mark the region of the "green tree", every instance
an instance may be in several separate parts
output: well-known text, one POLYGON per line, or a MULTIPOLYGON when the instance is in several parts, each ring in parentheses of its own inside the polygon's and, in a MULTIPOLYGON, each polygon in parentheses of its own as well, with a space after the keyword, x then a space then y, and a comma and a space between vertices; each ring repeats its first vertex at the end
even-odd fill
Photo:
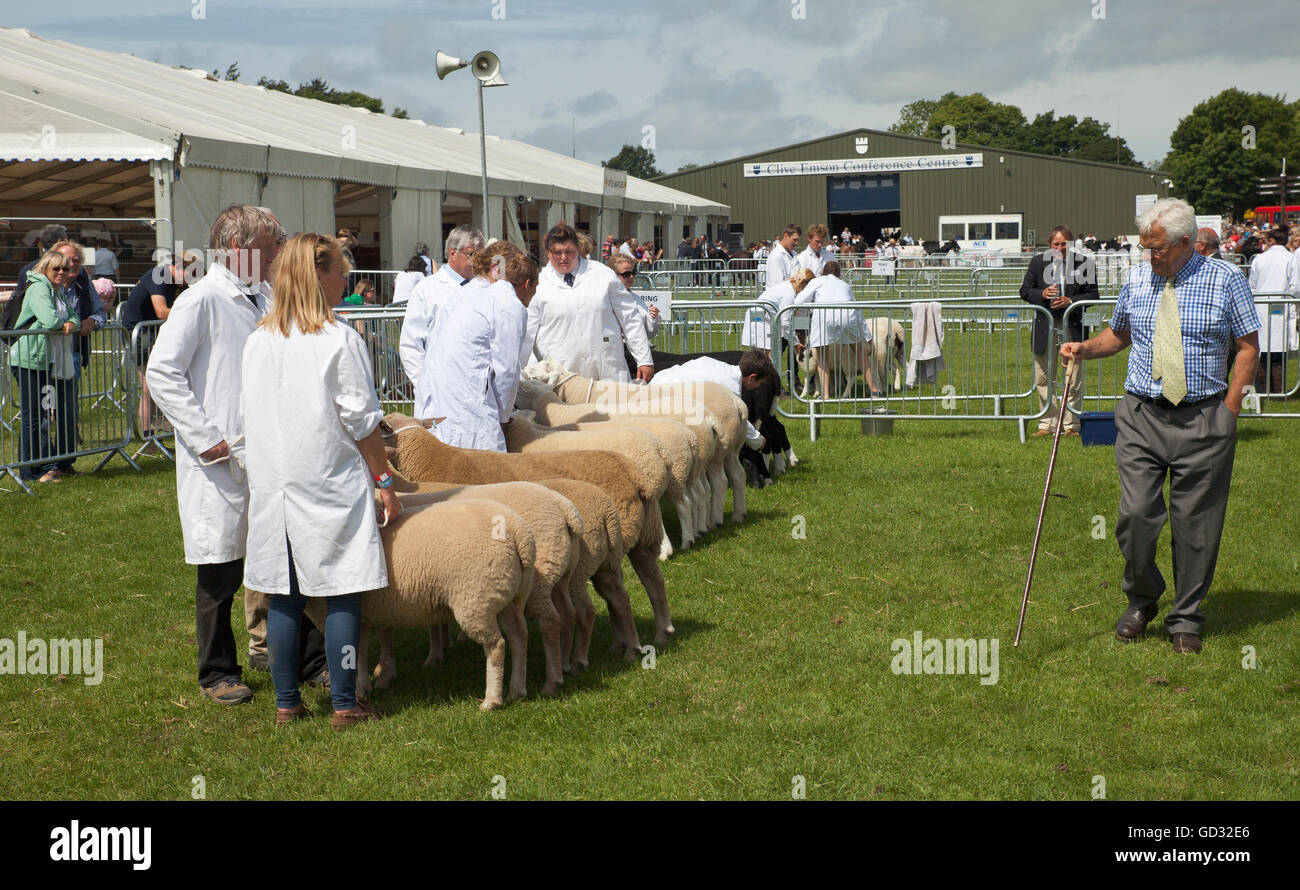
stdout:
POLYGON ((919 99, 906 105, 901 109, 898 121, 887 129, 891 132, 906 135, 920 136, 925 134, 930 120, 938 103, 937 100, 919 99))
POLYGON ((689 162, 679 167, 675 172, 680 173, 699 168, 701 165, 693 162, 689 162))
POLYGON ((1138 166, 1135 156, 1122 138, 1109 136, 1109 126, 1088 116, 1079 121, 1073 114, 1057 118, 1054 110, 1039 114, 1027 127, 1023 135, 1025 150, 1049 155, 1138 166))
POLYGON ((1279 174, 1282 156, 1300 160, 1300 127, 1297 123, 1296 107, 1287 105, 1283 98, 1257 93, 1250 94, 1231 88, 1195 106, 1190 114, 1180 120, 1170 139, 1171 150, 1165 161, 1165 168, 1173 178, 1173 193, 1188 201, 1201 213, 1232 213, 1236 215, 1257 203, 1256 177, 1279 174))
POLYGON ((643 179, 649 179, 653 177, 662 175, 662 171, 657 169, 653 151, 644 147, 624 144, 616 155, 603 163, 604 167, 626 171, 629 175, 643 179))

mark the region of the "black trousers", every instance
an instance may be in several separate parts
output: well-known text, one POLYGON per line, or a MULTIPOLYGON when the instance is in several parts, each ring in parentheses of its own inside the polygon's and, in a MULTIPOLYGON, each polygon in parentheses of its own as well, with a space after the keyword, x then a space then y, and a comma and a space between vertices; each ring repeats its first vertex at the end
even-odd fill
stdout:
MULTIPOLYGON (((227 679, 242 680, 242 672, 237 660, 237 649, 230 621, 233 598, 243 582, 243 558, 227 562, 197 565, 196 602, 196 638, 198 646, 198 679, 200 687, 208 687, 227 679)), ((309 621, 304 621, 302 629, 300 664, 301 678, 305 680, 315 675, 327 665, 323 633, 309 621)))

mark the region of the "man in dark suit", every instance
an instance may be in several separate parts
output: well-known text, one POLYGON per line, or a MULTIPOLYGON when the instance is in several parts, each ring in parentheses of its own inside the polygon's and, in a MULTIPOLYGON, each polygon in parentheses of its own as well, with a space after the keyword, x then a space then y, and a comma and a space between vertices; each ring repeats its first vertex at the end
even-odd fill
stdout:
MULTIPOLYGON (((1073 235, 1067 226, 1057 226, 1049 235, 1049 250, 1031 257, 1020 291, 1021 298, 1029 304, 1050 309, 1051 323, 1040 313, 1035 313, 1031 345, 1035 363, 1035 384, 1042 407, 1047 409, 1034 436, 1046 436, 1054 433, 1060 410, 1059 403, 1048 401, 1048 381, 1055 379, 1064 315, 1071 302, 1098 298, 1095 263, 1091 257, 1072 250, 1073 235)), ((1069 412, 1063 421, 1063 436, 1079 436, 1078 414, 1082 409, 1083 378, 1080 374, 1079 382, 1068 403, 1069 412)), ((1082 314, 1075 311, 1070 318, 1069 341, 1082 341, 1082 314)))

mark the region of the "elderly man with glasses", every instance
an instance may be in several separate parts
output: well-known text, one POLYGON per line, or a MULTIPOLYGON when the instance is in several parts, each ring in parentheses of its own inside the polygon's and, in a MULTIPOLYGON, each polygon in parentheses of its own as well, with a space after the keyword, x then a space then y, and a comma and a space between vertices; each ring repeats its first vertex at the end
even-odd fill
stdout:
POLYGON ((475 252, 483 249, 485 241, 483 234, 478 228, 463 224, 452 230, 446 241, 446 262, 433 274, 424 278, 410 293, 402 326, 399 343, 399 354, 407 377, 414 386, 414 405, 417 413, 426 402, 427 392, 423 383, 424 376, 422 372, 426 352, 433 339, 439 314, 464 285, 473 278, 472 259, 475 252))
POLYGON ((526 354, 531 349, 538 359, 554 358, 570 371, 586 377, 626 382, 630 379, 623 353, 625 343, 636 364, 636 378, 648 384, 654 373, 650 345, 636 300, 609 267, 579 256, 577 231, 562 222, 548 232, 543 242, 549 261, 540 274, 536 293, 528 309, 528 324, 524 340, 526 354))
POLYGON ((1157 543, 1167 515, 1171 521, 1175 598, 1164 622, 1176 653, 1199 653, 1204 619, 1199 607, 1212 582, 1225 519, 1235 448, 1237 422, 1246 386, 1254 383, 1259 354, 1258 323, 1248 282, 1227 263, 1195 253, 1192 242, 1196 231, 1194 212, 1185 201, 1166 199, 1157 202, 1138 219, 1141 246, 1149 252, 1150 260, 1134 268, 1121 291, 1109 327, 1087 341, 1065 343, 1059 351, 1064 359, 1106 358, 1130 346, 1124 396, 1115 408, 1116 459, 1121 491, 1116 537, 1125 561, 1122 587, 1130 603, 1117 622, 1115 637, 1124 642, 1137 640, 1156 616, 1166 583, 1155 562, 1157 543), (1229 383, 1227 358, 1234 344, 1237 350, 1229 383), (1169 482, 1168 508, 1162 491, 1167 477, 1169 482))

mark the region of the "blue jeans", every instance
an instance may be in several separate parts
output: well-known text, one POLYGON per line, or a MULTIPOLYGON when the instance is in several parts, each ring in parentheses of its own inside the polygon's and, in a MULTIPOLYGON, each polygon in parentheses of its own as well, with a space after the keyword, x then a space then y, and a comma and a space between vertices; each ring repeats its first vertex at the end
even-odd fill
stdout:
MULTIPOLYGON (((21 413, 19 439, 19 462, 46 458, 53 454, 74 452, 76 443, 75 380, 63 380, 52 377, 48 370, 33 370, 15 366, 10 367, 18 385, 21 413), (51 444, 48 413, 51 409, 54 413, 55 441, 51 444)), ((22 480, 32 480, 54 469, 71 467, 71 460, 24 466, 19 470, 22 480)))
MULTIPOLYGON (((277 707, 286 709, 295 707, 302 702, 299 690, 301 626, 306 599, 300 592, 290 546, 288 550, 290 585, 289 595, 268 595, 267 637, 272 677, 276 692, 277 707)), ((327 607, 325 634, 325 648, 330 677, 330 689, 334 711, 349 710, 356 705, 355 693, 357 656, 360 639, 360 617, 361 593, 325 596, 327 607)))

